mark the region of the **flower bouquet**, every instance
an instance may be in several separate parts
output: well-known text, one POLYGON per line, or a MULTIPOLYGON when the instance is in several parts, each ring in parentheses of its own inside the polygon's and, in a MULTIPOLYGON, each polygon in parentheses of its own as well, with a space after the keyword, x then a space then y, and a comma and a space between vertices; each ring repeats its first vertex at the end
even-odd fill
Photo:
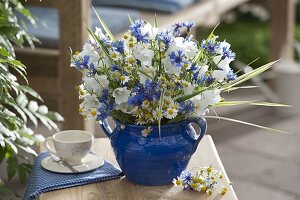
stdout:
MULTIPOLYGON (((204 40, 200 42, 196 41, 191 33, 194 24, 189 22, 177 23, 167 29, 162 29, 157 26, 157 20, 153 25, 140 19, 133 21, 129 18, 131 24, 128 31, 124 34, 122 39, 116 40, 101 18, 98 17, 104 29, 96 28, 95 33, 89 29, 90 36, 89 40, 83 47, 81 52, 71 53, 72 66, 81 71, 83 84, 79 85, 79 97, 82 101, 78 111, 87 119, 99 121, 105 132, 110 138, 119 164, 128 179, 137 183, 149 185, 158 185, 170 183, 174 177, 178 176, 186 166, 192 154, 196 149, 199 142, 206 131, 206 123, 204 117, 218 118, 228 120, 232 119, 212 115, 208 115, 211 108, 222 106, 247 104, 260 105, 279 105, 249 101, 227 102, 221 97, 221 93, 246 87, 238 87, 238 85, 269 69, 274 62, 265 65, 240 76, 230 68, 230 64, 235 58, 236 54, 230 49, 230 44, 225 41, 218 41, 218 37, 213 32, 204 40), (116 121, 116 128, 112 131, 106 120, 109 115, 116 121), (202 132, 197 135, 189 122, 197 122, 202 132), (160 168, 153 167, 153 163, 160 163, 160 168)), ((265 127, 236 120, 232 120, 263 128, 265 127)))

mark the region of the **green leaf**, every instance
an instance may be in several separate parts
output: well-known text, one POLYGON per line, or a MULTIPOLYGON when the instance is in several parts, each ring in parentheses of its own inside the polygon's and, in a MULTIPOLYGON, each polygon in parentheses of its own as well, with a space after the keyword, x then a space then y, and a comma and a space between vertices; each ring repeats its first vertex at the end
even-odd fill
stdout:
POLYGON ((20 166, 19 164, 18 171, 19 179, 22 184, 26 181, 27 172, 25 168, 24 168, 22 164, 20 166))
POLYGON ((18 169, 18 161, 16 157, 15 156, 11 156, 13 157, 8 158, 7 163, 7 170, 8 180, 11 180, 14 176, 16 173, 18 169))
POLYGON ((38 99, 43 102, 43 100, 41 96, 34 90, 28 86, 26 85, 19 85, 18 88, 25 93, 26 93, 32 96, 33 97, 38 99))
POLYGON ((108 35, 113 42, 115 40, 113 36, 113 35, 108 27, 101 17, 100 17, 93 6, 92 7, 93 9, 95 14, 96 14, 97 17, 103 28, 108 35))
POLYGON ((204 91, 210 89, 208 88, 204 88, 202 89, 201 89, 191 94, 187 95, 185 95, 176 99, 176 102, 180 103, 189 99, 203 92, 204 91))
POLYGON ((38 124, 38 122, 36 118, 27 108, 23 108, 23 110, 29 118, 33 123, 36 128, 38 124))
POLYGON ((229 121, 238 123, 251 126, 263 129, 270 131, 282 133, 287 134, 292 134, 292 133, 285 131, 280 130, 267 127, 251 123, 235 119, 225 117, 215 116, 205 116, 205 118, 211 118, 221 120, 229 121))
POLYGON ((64 120, 63 116, 56 112, 50 111, 46 114, 47 117, 53 121, 57 122, 61 122, 64 121, 64 120))
POLYGON ((0 144, 0 166, 3 161, 5 157, 6 152, 6 148, 1 146, 0 144))

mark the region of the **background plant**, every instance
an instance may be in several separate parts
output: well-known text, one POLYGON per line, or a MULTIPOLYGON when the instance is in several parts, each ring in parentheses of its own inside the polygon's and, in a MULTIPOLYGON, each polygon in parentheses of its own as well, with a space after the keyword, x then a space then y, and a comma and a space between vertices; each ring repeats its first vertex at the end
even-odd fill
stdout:
MULTIPOLYGON (((44 140, 44 136, 32 133, 34 132, 26 126, 30 120, 34 126, 38 126, 38 119, 49 129, 59 129, 53 121, 63 121, 62 116, 55 112, 49 111, 46 105, 39 105, 38 101, 42 103, 43 101, 39 94, 27 85, 23 85, 19 83, 17 77, 23 78, 28 85, 26 77, 26 67, 15 57, 14 46, 22 47, 25 42, 34 48, 33 42, 38 40, 33 36, 28 34, 24 25, 23 20, 27 20, 34 24, 35 20, 27 9, 23 7, 22 3, 17 0, 1 0, 0 5, 0 166, 5 160, 7 164, 8 181, 18 173, 19 178, 22 183, 26 180, 26 176, 31 172, 31 164, 28 156, 36 156, 36 151, 32 148, 34 144, 44 140), (16 14, 24 16, 24 19, 17 19, 16 14)), ((0 179, 0 197, 9 190, 3 187, 3 183, 0 179)))

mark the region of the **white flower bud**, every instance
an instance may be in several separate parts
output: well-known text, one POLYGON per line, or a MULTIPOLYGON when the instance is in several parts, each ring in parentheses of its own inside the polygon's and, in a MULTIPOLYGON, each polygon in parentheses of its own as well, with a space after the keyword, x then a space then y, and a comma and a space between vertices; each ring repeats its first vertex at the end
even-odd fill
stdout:
POLYGON ((25 94, 20 94, 16 99, 17 104, 21 107, 26 107, 28 103, 28 100, 25 94))
POLYGON ((48 113, 48 107, 44 105, 41 105, 38 110, 39 113, 44 115, 48 113))
POLYGON ((37 112, 39 108, 39 107, 36 101, 30 101, 28 107, 28 109, 32 112, 37 112))

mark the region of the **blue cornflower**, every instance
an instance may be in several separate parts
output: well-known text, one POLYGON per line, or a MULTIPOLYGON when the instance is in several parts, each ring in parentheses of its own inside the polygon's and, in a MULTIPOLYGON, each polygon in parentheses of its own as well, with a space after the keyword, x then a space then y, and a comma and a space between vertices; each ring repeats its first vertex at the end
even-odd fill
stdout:
POLYGON ((185 55, 182 50, 178 50, 177 52, 171 52, 171 54, 169 56, 171 63, 177 67, 181 67, 185 64, 187 63, 184 58, 185 56, 185 55))
POLYGON ((124 49, 125 45, 124 47, 124 41, 117 41, 112 43, 112 47, 118 52, 120 53, 124 53, 124 49))
POLYGON ((194 23, 192 22, 185 22, 181 23, 175 23, 172 28, 173 32, 173 35, 176 37, 180 36, 181 32, 181 28, 185 28, 184 27, 186 28, 188 33, 192 30, 191 29, 194 25, 194 23))
POLYGON ((147 43, 148 43, 149 40, 148 39, 149 33, 145 33, 143 36, 141 29, 143 25, 144 27, 145 22, 139 19, 137 20, 135 20, 133 24, 130 26, 130 30, 132 34, 137 40, 138 42, 147 43))
POLYGON ((188 100, 190 101, 182 102, 179 104, 180 108, 179 106, 179 111, 183 112, 187 115, 192 112, 194 112, 195 108, 194 104, 193 104, 192 100, 188 100))
POLYGON ((180 36, 182 25, 183 27, 182 23, 175 23, 173 26, 173 35, 176 37, 180 36))
POLYGON ((111 68, 111 72, 113 72, 117 70, 118 70, 118 69, 117 65, 112 65, 111 68))
POLYGON ((187 170, 184 170, 181 174, 179 178, 185 183, 188 183, 193 180, 192 176, 192 172, 187 170))
POLYGON ((187 32, 190 32, 192 28, 194 25, 194 23, 192 22, 185 22, 182 24, 184 25, 182 26, 187 28, 187 32))
POLYGON ((223 54, 222 59, 228 58, 229 59, 235 59, 236 55, 233 51, 232 53, 232 51, 228 46, 224 46, 222 49, 223 54))
POLYGON ((167 48, 168 48, 170 44, 173 40, 175 38, 169 33, 171 32, 160 32, 158 35, 158 41, 160 41, 164 43, 166 47, 167 48))
POLYGON ((215 41, 210 39, 210 40, 207 41, 205 40, 202 41, 201 46, 203 48, 207 51, 211 53, 215 53, 216 51, 220 46, 220 42, 215 42, 215 41))
POLYGON ((235 80, 237 78, 237 74, 232 71, 234 70, 230 70, 227 74, 227 79, 230 81, 235 80))
POLYGON ((88 65, 90 58, 88 55, 86 55, 81 59, 83 60, 76 60, 74 61, 75 67, 79 70, 84 69, 82 68, 88 69, 89 67, 88 65))
POLYGON ((100 103, 109 103, 109 91, 107 89, 103 89, 105 90, 102 90, 102 95, 98 98, 100 99, 98 99, 100 103))

